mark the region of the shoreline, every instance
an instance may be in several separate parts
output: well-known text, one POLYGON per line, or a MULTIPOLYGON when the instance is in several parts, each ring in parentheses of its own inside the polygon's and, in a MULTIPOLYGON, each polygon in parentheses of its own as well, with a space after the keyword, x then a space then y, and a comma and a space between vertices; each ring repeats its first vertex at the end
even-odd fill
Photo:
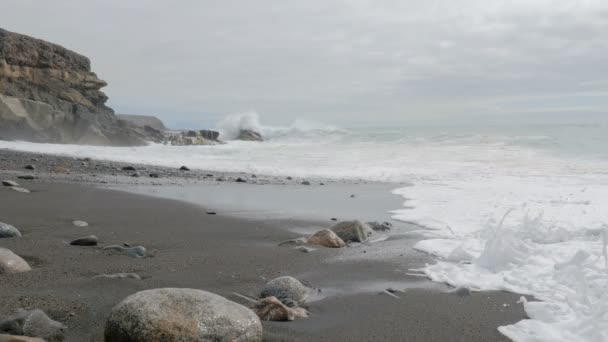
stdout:
MULTIPOLYGON (((266 218, 255 220, 222 214, 208 216, 200 206, 178 201, 95 187, 111 184, 137 185, 131 176, 121 175, 123 163, 100 162, 94 178, 85 166, 69 174, 48 174, 47 167, 40 167, 34 173, 41 175, 35 181, 17 180, 33 192, 25 195, 3 188, 0 197, 1 221, 17 226, 25 235, 20 239, 0 239, 0 246, 8 248, 21 255, 35 267, 32 272, 2 276, 5 294, 0 303, 3 312, 9 313, 21 308, 42 308, 53 318, 68 325, 66 341, 103 341, 102 328, 110 309, 127 295, 147 288, 168 287, 193 287, 216 293, 238 302, 231 292, 255 296, 267 279, 282 275, 291 275, 322 290, 323 297, 308 304, 312 318, 290 322, 264 322, 264 336, 266 341, 360 341, 420 340, 451 341, 458 335, 464 341, 509 341, 495 328, 527 318, 521 305, 514 304, 520 296, 503 292, 474 292, 464 296, 446 291, 447 287, 424 278, 407 275, 409 269, 418 268, 433 259, 408 247, 398 262, 373 258, 373 247, 363 245, 339 250, 320 248, 309 254, 276 245, 280 242, 295 237, 298 232, 286 228, 296 225, 317 227, 324 222, 266 218), (98 235, 103 245, 127 242, 144 246, 154 253, 154 257, 139 259, 105 254, 98 248, 67 246, 67 240, 90 234, 98 235), (92 279, 97 273, 136 272, 144 279, 92 279), (73 227, 70 222, 79 218, 90 223, 89 227, 73 227), (396 290, 400 300, 387 295, 381 291, 389 287, 396 290)), ((1 150, 1 177, 6 180, 29 171, 15 168, 29 158, 41 158, 36 162, 77 167, 82 161, 67 157, 45 156, 1 150)), ((179 171, 154 167, 145 172, 166 172, 162 178, 145 179, 145 184, 190 186, 205 178, 202 171, 188 171, 182 178, 179 171)), ((226 190, 227 183, 219 182, 216 191, 226 190)), ((260 175, 255 181, 265 185, 266 178, 260 175)), ((405 242, 390 240, 384 244, 405 242)), ((228 179, 236 175, 222 174, 228 179)))

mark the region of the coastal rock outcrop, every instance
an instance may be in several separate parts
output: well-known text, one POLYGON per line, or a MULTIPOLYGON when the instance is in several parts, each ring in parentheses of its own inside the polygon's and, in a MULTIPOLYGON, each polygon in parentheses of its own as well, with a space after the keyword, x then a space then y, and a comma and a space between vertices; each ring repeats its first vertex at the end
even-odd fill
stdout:
POLYGON ((180 341, 202 342, 213 341, 256 342, 262 340, 262 325, 257 315, 250 309, 222 297, 202 290, 173 288, 162 288, 142 291, 129 296, 116 306, 112 310, 105 326, 105 341, 138 342, 145 341, 149 342, 180 341))
POLYGON ((6 139, 17 139, 38 142, 71 143, 98 145, 144 145, 146 140, 142 134, 124 124, 114 115, 113 110, 105 105, 108 98, 100 89, 108 84, 92 72, 90 62, 88 58, 58 45, 34 38, 0 29, 0 136, 6 139))
POLYGON ((20 312, 1 321, 0 322, 0 332, 17 335, 42 338, 49 342, 54 342, 63 341, 65 328, 63 324, 53 320, 46 315, 42 310, 35 309, 33 310, 20 312))
POLYGON ((198 131, 190 130, 169 134, 167 135, 166 142, 171 145, 178 146, 203 145, 212 145, 223 144, 223 141, 218 140, 219 136, 219 132, 210 130, 200 130, 198 131))
POLYGON ((357 220, 352 221, 343 221, 336 224, 329 228, 344 241, 347 242, 362 242, 367 241, 369 237, 373 234, 372 228, 367 224, 357 220))
POLYGON ((242 129, 239 133, 237 140, 250 141, 255 141, 259 142, 264 141, 264 140, 263 136, 259 133, 252 130, 242 129))
POLYGON ((19 273, 31 271, 30 265, 23 259, 10 250, 5 248, 0 247, 0 274, 6 274, 19 273))

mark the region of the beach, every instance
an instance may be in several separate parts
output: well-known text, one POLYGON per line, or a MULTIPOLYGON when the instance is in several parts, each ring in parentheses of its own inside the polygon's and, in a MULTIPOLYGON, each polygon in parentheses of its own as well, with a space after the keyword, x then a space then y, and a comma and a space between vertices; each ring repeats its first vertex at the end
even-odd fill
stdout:
MULTIPOLYGON (((330 227, 331 217, 304 220, 300 212, 289 215, 290 210, 283 210, 274 219, 272 210, 257 209, 262 214, 252 218, 236 215, 238 207, 222 212, 223 206, 217 201, 213 207, 164 198, 162 189, 152 196, 117 190, 131 188, 195 187, 212 183, 215 193, 240 185, 234 181, 241 176, 248 179, 242 191, 262 202, 274 199, 261 189, 271 185, 273 194, 285 187, 284 196, 289 199, 291 186, 302 186, 299 179, 288 181, 282 178, 223 173, 200 171, 182 172, 177 169, 135 165, 141 174, 138 178, 121 169, 128 164, 0 150, 1 179, 15 179, 31 193, 20 193, 3 187, 0 198, 0 220, 18 227, 24 235, 21 239, 0 239, 0 247, 9 248, 29 262, 33 268, 31 272, 3 275, 0 306, 6 314, 22 309, 42 309, 52 318, 67 325, 65 341, 103 341, 103 327, 110 310, 128 295, 146 289, 168 287, 196 288, 215 293, 245 305, 233 292, 256 298, 266 281, 284 275, 293 276, 321 292, 305 304, 312 317, 288 322, 263 322, 264 339, 268 341, 509 341, 496 328, 527 318, 517 294, 503 292, 460 292, 411 273, 433 261, 429 256, 410 248, 421 238, 407 234, 372 243, 338 249, 318 248, 309 253, 277 246, 280 242, 301 236, 305 231, 330 227), (125 243, 144 246, 151 256, 140 258, 109 254, 98 247, 69 246, 69 240, 93 234, 100 238, 100 246, 125 243), (395 239, 400 239, 401 252, 389 258, 373 258, 377 251, 395 245, 395 239), (101 279, 94 276, 124 272, 139 274, 142 279, 101 279), (70 173, 48 173, 53 164, 69 169, 70 173), (39 178, 32 180, 20 180, 16 176, 30 173, 39 178), (73 220, 87 221, 88 227, 73 226, 73 220), (36 164, 35 172, 22 169, 26 164, 36 164), (148 173, 160 173, 160 178, 150 178, 148 173), (207 214, 211 208, 217 215, 207 214)), ((347 197, 366 184, 332 181, 325 181, 323 187, 335 187, 347 197)), ((336 205, 340 219, 377 219, 360 216, 361 201, 348 216, 347 206, 336 205)), ((329 204, 319 202, 325 212, 329 204)))

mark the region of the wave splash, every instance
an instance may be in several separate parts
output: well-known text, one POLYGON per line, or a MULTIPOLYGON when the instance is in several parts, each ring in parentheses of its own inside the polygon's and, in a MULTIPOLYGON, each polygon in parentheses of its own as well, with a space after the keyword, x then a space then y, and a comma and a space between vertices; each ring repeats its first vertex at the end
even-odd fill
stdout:
POLYGON ((290 126, 262 126, 259 114, 255 111, 241 113, 233 114, 224 117, 218 124, 218 129, 220 133, 220 138, 224 140, 235 140, 238 136, 241 130, 250 130, 261 133, 265 140, 280 140, 299 141, 324 139, 335 139, 347 135, 349 131, 331 125, 307 120, 296 119, 290 126))

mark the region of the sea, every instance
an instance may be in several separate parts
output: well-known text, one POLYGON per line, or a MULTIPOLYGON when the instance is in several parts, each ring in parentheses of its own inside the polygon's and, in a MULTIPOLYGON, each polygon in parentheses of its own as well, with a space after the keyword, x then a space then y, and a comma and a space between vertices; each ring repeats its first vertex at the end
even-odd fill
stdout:
POLYGON ((227 144, 214 146, 169 146, 157 144, 141 147, 100 147, 0 141, 0 148, 174 167, 187 163, 188 167, 214 171, 229 171, 308 179, 334 179, 395 184, 391 193, 402 197, 402 207, 386 207, 393 219, 417 226, 421 239, 413 248, 433 256, 436 261, 419 270, 434 281, 478 291, 502 290, 527 295, 520 300, 530 318, 498 329, 514 341, 537 342, 608 341, 608 119, 601 116, 570 116, 565 120, 475 120, 464 122, 443 120, 353 127, 298 120, 287 126, 269 126, 261 124, 258 114, 248 113, 225 118, 216 125, 227 144), (233 140, 241 129, 251 129, 261 132, 267 140, 262 143, 233 140))

